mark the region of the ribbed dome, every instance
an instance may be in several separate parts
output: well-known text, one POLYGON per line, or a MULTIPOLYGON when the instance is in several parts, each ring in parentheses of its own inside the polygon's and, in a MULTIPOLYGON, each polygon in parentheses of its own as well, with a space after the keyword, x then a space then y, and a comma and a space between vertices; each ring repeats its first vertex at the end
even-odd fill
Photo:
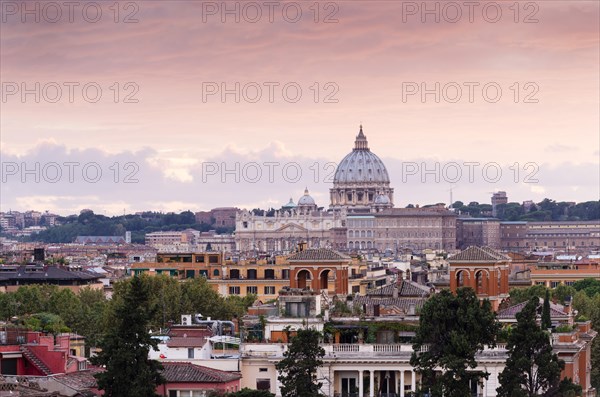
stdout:
POLYGON ((311 206, 315 205, 315 201, 309 194, 308 189, 305 189, 304 195, 298 200, 298 205, 301 206, 306 206, 311 205, 311 206))
POLYGON ((371 182, 382 183, 389 183, 390 179, 386 167, 379 157, 369 150, 367 140, 362 130, 362 125, 355 141, 355 147, 352 152, 345 156, 339 164, 334 175, 334 184, 339 183, 367 183, 371 182))

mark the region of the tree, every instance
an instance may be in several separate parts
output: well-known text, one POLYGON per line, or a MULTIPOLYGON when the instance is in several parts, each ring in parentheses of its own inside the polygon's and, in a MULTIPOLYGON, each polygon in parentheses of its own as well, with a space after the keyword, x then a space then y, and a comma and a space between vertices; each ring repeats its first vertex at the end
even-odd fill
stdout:
POLYGON ((480 302, 472 288, 458 288, 456 296, 446 289, 435 295, 426 302, 422 308, 417 332, 414 340, 413 351, 410 362, 422 376, 422 389, 431 392, 431 396, 463 397, 471 394, 470 388, 471 382, 479 382, 481 378, 487 378, 490 374, 472 371, 477 365, 475 354, 486 346, 494 346, 500 326, 488 300, 480 302))
POLYGON ((586 278, 578 281, 573 284, 573 288, 578 291, 583 291, 590 297, 592 297, 600 292, 600 280, 592 278, 586 278))
POLYGON ((323 382, 318 382, 317 375, 317 368, 324 363, 321 359, 324 355, 324 350, 319 344, 321 334, 317 330, 311 329, 300 329, 291 339, 286 352, 284 352, 284 358, 276 366, 277 370, 282 373, 278 378, 282 385, 281 390, 282 397, 314 397, 321 396, 320 389, 323 382))
POLYGON ((552 298, 559 302, 559 303, 563 304, 568 300, 570 301, 575 294, 576 290, 571 286, 563 285, 565 284, 561 284, 552 290, 552 298))
POLYGON ((561 370, 564 366, 564 362, 560 361, 557 355, 553 353, 548 334, 537 325, 536 316, 539 299, 533 297, 516 316, 517 323, 509 337, 507 348, 509 356, 504 369, 498 378, 501 386, 497 389, 498 397, 534 397, 539 396, 545 391, 559 386, 561 370))
POLYGON ((99 389, 104 390, 105 397, 157 397, 156 388, 165 381, 160 372, 162 368, 159 362, 148 358, 150 347, 157 351, 157 339, 152 339, 148 331, 148 324, 155 310, 149 303, 149 287, 137 276, 132 278, 121 298, 113 300, 114 310, 115 326, 109 328, 99 344, 101 352, 91 360, 93 364, 104 366, 106 370, 95 375, 99 389))
POLYGON ((600 389, 600 337, 596 337, 592 345, 591 360, 592 369, 591 370, 591 383, 594 388, 600 389))
POLYGON ((40 312, 23 318, 23 325, 27 328, 36 331, 40 331, 55 334, 55 335, 64 332, 70 332, 70 330, 65 324, 62 318, 58 315, 52 313, 44 312, 40 312))
POLYGON ((541 328, 545 330, 550 329, 552 326, 550 310, 550 294, 548 288, 546 291, 544 300, 543 305, 541 323, 541 328))
POLYGON ((544 285, 536 285, 526 288, 514 288, 509 291, 510 301, 510 305, 515 305, 529 300, 533 297, 537 297, 541 298, 545 296, 546 288, 544 285))
POLYGON ((564 378, 559 384, 559 385, 553 388, 544 394, 544 397, 577 397, 582 395, 582 388, 580 385, 573 383, 572 378, 564 378))

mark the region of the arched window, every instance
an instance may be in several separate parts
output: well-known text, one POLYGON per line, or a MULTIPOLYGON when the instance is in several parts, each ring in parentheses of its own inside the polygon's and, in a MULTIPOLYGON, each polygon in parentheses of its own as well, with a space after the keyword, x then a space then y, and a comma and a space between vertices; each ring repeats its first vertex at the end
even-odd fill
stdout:
POLYGON ((218 277, 220 273, 218 269, 214 269, 213 274, 213 276, 218 277))

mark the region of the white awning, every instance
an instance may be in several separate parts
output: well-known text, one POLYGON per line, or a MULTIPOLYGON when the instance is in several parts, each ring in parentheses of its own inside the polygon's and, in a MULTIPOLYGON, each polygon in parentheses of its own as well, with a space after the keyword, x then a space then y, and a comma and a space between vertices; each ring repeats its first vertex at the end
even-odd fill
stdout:
POLYGON ((240 338, 229 336, 215 336, 208 338, 209 341, 215 343, 223 343, 230 344, 239 345, 241 342, 240 338))
POLYGON ((0 352, 0 357, 4 358, 2 359, 7 359, 22 358, 22 352, 18 351, 20 352, 0 352))

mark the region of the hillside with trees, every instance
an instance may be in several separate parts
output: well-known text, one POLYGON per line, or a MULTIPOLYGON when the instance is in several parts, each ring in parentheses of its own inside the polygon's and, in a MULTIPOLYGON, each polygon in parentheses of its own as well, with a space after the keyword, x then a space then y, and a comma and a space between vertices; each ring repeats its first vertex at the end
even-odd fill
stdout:
POLYGON ((124 236, 126 231, 132 231, 132 243, 144 243, 145 234, 158 231, 167 231, 191 229, 203 231, 215 230, 219 233, 231 233, 232 229, 222 228, 216 228, 211 224, 197 223, 193 212, 185 211, 178 214, 174 213, 142 212, 144 213, 109 217, 88 211, 78 215, 73 215, 59 218, 60 226, 55 226, 30 237, 30 241, 39 241, 51 243, 72 243, 76 237, 82 235, 105 236, 124 236))
MULTIPOLYGON (((600 219, 600 201, 591 201, 578 203, 566 202, 557 202, 547 198, 538 203, 535 203, 528 207, 520 203, 514 202, 510 202, 506 204, 501 204, 497 206, 497 218, 504 221, 579 221, 596 220, 600 219)), ((487 217, 491 216, 492 208, 492 204, 481 204, 477 202, 470 202, 467 206, 461 201, 455 201, 452 207, 462 215, 469 215, 473 217, 487 217)))

